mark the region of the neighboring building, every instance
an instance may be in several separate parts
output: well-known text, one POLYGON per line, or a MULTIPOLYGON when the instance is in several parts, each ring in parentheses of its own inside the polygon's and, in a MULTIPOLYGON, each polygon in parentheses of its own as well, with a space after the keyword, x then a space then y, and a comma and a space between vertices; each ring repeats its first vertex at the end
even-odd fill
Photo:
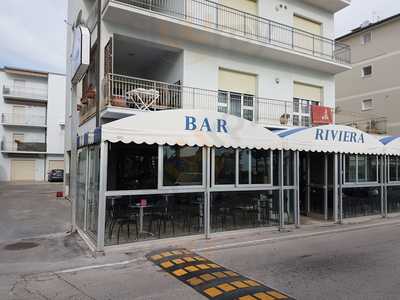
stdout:
POLYGON ((400 105, 400 76, 396 73, 400 66, 400 45, 398 37, 400 30, 400 14, 385 19, 374 23, 366 22, 351 32, 336 40, 350 45, 352 52, 352 69, 337 75, 336 80, 337 122, 354 126, 371 133, 396 135, 400 134, 400 123, 399 119, 400 105))
POLYGON ((47 172, 51 169, 64 169, 64 133, 65 115, 64 111, 65 91, 65 75, 46 72, 7 67, 3 67, 0 71, 0 111, 1 115, 0 134, 1 139, 0 162, 0 181, 18 181, 22 180, 37 181, 47 181, 47 172))

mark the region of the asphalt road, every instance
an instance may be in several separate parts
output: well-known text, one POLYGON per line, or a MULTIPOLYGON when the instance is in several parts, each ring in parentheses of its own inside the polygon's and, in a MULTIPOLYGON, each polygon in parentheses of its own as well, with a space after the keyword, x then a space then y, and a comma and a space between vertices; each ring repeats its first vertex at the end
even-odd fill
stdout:
MULTIPOLYGON (((360 230, 271 242, 254 246, 234 247, 218 250, 202 251, 198 253, 219 264, 288 294, 298 299, 399 299, 400 289, 400 224, 394 224, 360 230)), ((13 281, 9 275, 0 278, 5 286, 9 280, 8 299, 158 299, 190 299, 205 299, 189 287, 183 284, 148 261, 140 253, 128 252, 125 256, 131 256, 131 262, 115 265, 111 262, 108 266, 96 269, 79 269, 62 272, 52 272, 37 274, 26 274, 13 281)))

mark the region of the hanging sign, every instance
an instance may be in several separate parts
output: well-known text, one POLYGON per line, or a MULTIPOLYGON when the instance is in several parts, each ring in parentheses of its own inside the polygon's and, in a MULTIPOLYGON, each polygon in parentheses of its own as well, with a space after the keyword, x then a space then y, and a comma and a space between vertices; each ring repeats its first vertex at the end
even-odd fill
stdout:
POLYGON ((311 106, 312 117, 312 121, 313 125, 324 125, 333 124, 333 118, 332 109, 329 107, 314 105, 311 106))
POLYGON ((83 26, 79 25, 74 29, 73 34, 73 46, 71 56, 71 70, 72 80, 71 80, 73 84, 77 84, 81 80, 83 76, 86 72, 89 66, 90 62, 90 34, 89 29, 83 26))

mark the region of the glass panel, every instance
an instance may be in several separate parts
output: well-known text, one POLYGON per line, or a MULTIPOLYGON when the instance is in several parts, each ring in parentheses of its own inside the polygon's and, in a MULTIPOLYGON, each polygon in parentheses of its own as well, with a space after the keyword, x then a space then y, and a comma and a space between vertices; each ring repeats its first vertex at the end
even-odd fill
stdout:
POLYGON ((77 202, 77 213, 76 211, 77 225, 83 229, 84 225, 85 208, 86 194, 86 183, 87 161, 87 148, 84 148, 78 151, 78 170, 77 179, 78 183, 77 190, 78 197, 77 202))
POLYGON ((231 114, 236 116, 241 117, 241 94, 231 92, 230 95, 230 112, 231 114))
POLYGON ((244 106, 253 107, 253 104, 254 96, 250 95, 243 95, 243 104, 244 106))
POLYGON ((252 169, 251 178, 251 184, 271 184, 271 152, 268 150, 251 150, 251 165, 252 169))
POLYGON ((320 187, 315 187, 315 186, 310 188, 310 209, 313 214, 321 215, 320 216, 321 218, 324 214, 324 189, 320 187))
POLYGON ((391 213, 400 212, 400 186, 389 186, 387 190, 387 205, 388 213, 391 213))
POLYGON ((218 106, 218 112, 224 113, 228 113, 228 109, 227 106, 218 106))
POLYGON ((221 103, 227 104, 228 102, 228 93, 223 91, 219 91, 218 94, 218 102, 221 103))
POLYGON ((302 100, 301 105, 301 109, 302 113, 307 114, 311 113, 310 112, 310 110, 309 101, 305 100, 302 100))
POLYGON ((211 229, 213 232, 220 231, 224 231, 247 228, 265 226, 277 226, 279 223, 279 191, 248 191, 244 192, 217 192, 211 193, 211 229))
POLYGON ((274 150, 272 154, 273 158, 273 163, 272 161, 273 167, 273 185, 275 186, 279 186, 279 178, 280 166, 279 162, 280 152, 279 150, 274 150))
POLYGON ((159 239, 168 237, 183 236, 204 233, 204 200, 203 193, 188 193, 186 194, 171 194, 153 195, 127 196, 107 197, 106 208, 105 241, 105 245, 112 245, 132 242, 144 240, 159 239))
POLYGON ((299 113, 300 111, 299 106, 300 108, 300 102, 299 104, 300 100, 298 98, 294 98, 293 101, 293 112, 299 113))
POLYGON ((377 157, 375 156, 368 156, 367 159, 367 181, 372 182, 376 182, 377 180, 377 157))
POLYGON ((310 125, 310 117, 306 116, 302 116, 301 118, 302 126, 307 127, 311 126, 310 125))
POLYGON ((390 157, 389 164, 389 175, 390 181, 397 181, 397 157, 390 157))
POLYGON ((250 160, 249 150, 239 150, 239 184, 249 184, 249 158, 250 160))
POLYGON ((250 121, 253 121, 253 110, 245 109, 243 109, 243 118, 250 121))
POLYGON ((358 161, 358 182, 363 182, 367 181, 366 171, 367 161, 367 156, 363 155, 360 155, 357 157, 358 161))
POLYGON ((284 223, 287 224, 294 224, 295 222, 295 212, 294 208, 295 204, 294 190, 290 190, 292 189, 288 190, 284 190, 283 197, 284 195, 283 203, 284 201, 284 223))
POLYGON ((184 146, 186 147, 174 146, 164 146, 163 149, 164 154, 163 157, 163 182, 164 186, 200 185, 202 185, 202 148, 198 147, 192 147, 184 146))
POLYGON ((158 146, 156 145, 115 143, 110 145, 108 164, 108 190, 126 190, 149 189, 157 189, 158 167, 158 146))
POLYGON ((89 147, 89 178, 87 199, 86 230, 92 234, 92 238, 97 236, 98 209, 99 191, 99 179, 100 171, 99 173, 100 165, 100 146, 89 147))
POLYGON ((300 125, 299 122, 299 116, 297 115, 293 115, 293 125, 295 126, 299 126, 300 125))
POLYGON ((294 161, 293 152, 291 151, 284 151, 283 158, 283 172, 284 182, 284 186, 293 186, 294 184, 294 161))
POLYGON ((235 184, 235 153, 236 153, 235 149, 219 148, 215 148, 215 184, 218 185, 231 184, 235 184))
POLYGON ((380 187, 370 187, 366 188, 343 188, 343 216, 344 218, 364 216, 371 215, 376 215, 381 213, 380 187))
POLYGON ((397 168, 396 181, 400 181, 400 157, 397 157, 397 168))
POLYGON ((345 155, 345 181, 348 182, 356 182, 356 156, 354 155, 345 155))

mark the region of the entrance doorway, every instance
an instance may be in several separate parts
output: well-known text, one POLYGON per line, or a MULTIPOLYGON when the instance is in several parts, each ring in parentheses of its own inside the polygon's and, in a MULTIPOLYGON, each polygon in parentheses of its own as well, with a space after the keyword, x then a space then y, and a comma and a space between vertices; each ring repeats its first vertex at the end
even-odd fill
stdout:
POLYGON ((333 176, 334 170, 333 165, 334 163, 333 154, 328 153, 306 152, 302 152, 300 156, 299 173, 300 171, 299 185, 300 195, 300 220, 301 224, 311 224, 311 223, 328 221, 333 219, 333 176))

